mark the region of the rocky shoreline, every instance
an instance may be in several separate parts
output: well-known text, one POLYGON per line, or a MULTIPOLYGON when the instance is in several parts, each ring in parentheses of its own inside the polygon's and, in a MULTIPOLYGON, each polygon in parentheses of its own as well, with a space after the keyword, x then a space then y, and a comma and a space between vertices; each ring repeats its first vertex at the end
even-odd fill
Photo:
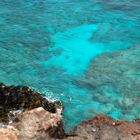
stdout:
POLYGON ((133 120, 132 122, 124 121, 126 120, 119 121, 101 114, 99 114, 91 119, 86 121, 82 122, 74 128, 71 132, 67 133, 64 130, 62 120, 63 106, 60 101, 51 101, 46 98, 45 95, 39 93, 33 90, 26 86, 7 86, 2 83, 0 85, 0 122, 1 126, 0 131, 0 140, 62 140, 60 139, 67 140, 140 140, 140 119, 133 120))

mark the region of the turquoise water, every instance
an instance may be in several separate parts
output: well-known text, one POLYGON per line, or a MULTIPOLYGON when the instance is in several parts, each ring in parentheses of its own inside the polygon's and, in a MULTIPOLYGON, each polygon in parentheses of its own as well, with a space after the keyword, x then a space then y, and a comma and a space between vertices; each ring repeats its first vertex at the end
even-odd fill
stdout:
MULTIPOLYGON (((85 73, 88 69, 91 62, 97 56, 102 53, 124 49, 134 46, 140 43, 140 0, 109 0, 105 3, 104 0, 2 0, 0 3, 0 53, 1 51, 0 60, 0 81, 4 82, 8 84, 23 85, 28 85, 49 96, 50 98, 63 100, 65 108, 64 115, 64 125, 67 130, 73 127, 78 123, 83 120, 91 117, 98 113, 102 112, 108 114, 111 110, 110 116, 120 119, 129 118, 129 113, 124 115, 123 117, 121 108, 113 108, 113 104, 111 102, 106 106, 99 101, 93 99, 93 95, 90 93, 88 88, 84 86, 80 87, 75 84, 75 80, 80 77, 84 77, 85 73)), ((112 97, 120 98, 120 97, 112 93, 112 97)), ((131 119, 135 117, 134 115, 131 119)))

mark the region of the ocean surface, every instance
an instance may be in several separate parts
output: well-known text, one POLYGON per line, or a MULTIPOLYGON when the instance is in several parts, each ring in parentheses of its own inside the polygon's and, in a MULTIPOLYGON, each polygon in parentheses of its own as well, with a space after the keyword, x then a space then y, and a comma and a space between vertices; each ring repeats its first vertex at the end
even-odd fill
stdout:
MULTIPOLYGON (((59 99, 63 101, 65 110, 64 111, 64 124, 67 131, 83 120, 92 117, 98 113, 104 113, 118 119, 133 119, 140 115, 129 117, 129 112, 122 116, 121 109, 123 108, 113 108, 113 102, 108 106, 97 100, 94 100, 93 95, 86 86, 78 86, 76 80, 84 76, 90 65, 95 58, 104 53, 127 49, 140 43, 140 0, 61 0, 1 0, 0 3, 0 81, 10 85, 12 84, 17 85, 27 85, 37 90, 46 94, 50 99, 59 99), (110 113, 108 112, 115 112, 116 113, 110 113)), ((117 96, 112 93, 112 97, 117 96)))

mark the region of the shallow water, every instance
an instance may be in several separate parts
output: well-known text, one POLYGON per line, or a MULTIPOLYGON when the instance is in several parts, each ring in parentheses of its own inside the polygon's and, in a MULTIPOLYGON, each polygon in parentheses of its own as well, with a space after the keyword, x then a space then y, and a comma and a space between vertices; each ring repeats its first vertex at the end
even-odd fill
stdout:
MULTIPOLYGON (((0 3, 0 53, 1 51, 0 60, 0 81, 10 84, 20 84, 28 85, 46 94, 51 98, 59 99, 63 101, 65 106, 64 117, 64 123, 67 130, 71 128, 84 119, 92 117, 97 113, 103 112, 106 113, 113 107, 111 103, 106 107, 102 103, 95 101, 90 93, 88 88, 75 86, 75 79, 84 76, 85 73, 89 66, 91 61, 98 55, 110 51, 114 51, 134 46, 140 43, 140 0, 109 0, 105 3, 104 0, 2 0, 0 3)), ((122 119, 128 117, 120 117, 121 108, 112 111, 110 115, 116 118, 122 119)))

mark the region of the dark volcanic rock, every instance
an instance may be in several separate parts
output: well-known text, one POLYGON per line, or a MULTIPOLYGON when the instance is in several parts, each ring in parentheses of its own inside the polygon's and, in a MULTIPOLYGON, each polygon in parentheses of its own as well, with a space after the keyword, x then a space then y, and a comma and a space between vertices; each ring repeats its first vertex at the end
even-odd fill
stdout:
POLYGON ((63 109, 62 104, 60 101, 56 101, 52 102, 52 101, 46 99, 45 95, 39 93, 33 90, 26 86, 7 86, 2 83, 0 85, 0 118, 1 122, 8 122, 9 120, 9 118, 10 112, 15 111, 14 113, 18 110, 24 111, 26 110, 30 110, 38 107, 42 107, 46 110, 52 113, 56 113, 56 109, 59 108, 63 109))

